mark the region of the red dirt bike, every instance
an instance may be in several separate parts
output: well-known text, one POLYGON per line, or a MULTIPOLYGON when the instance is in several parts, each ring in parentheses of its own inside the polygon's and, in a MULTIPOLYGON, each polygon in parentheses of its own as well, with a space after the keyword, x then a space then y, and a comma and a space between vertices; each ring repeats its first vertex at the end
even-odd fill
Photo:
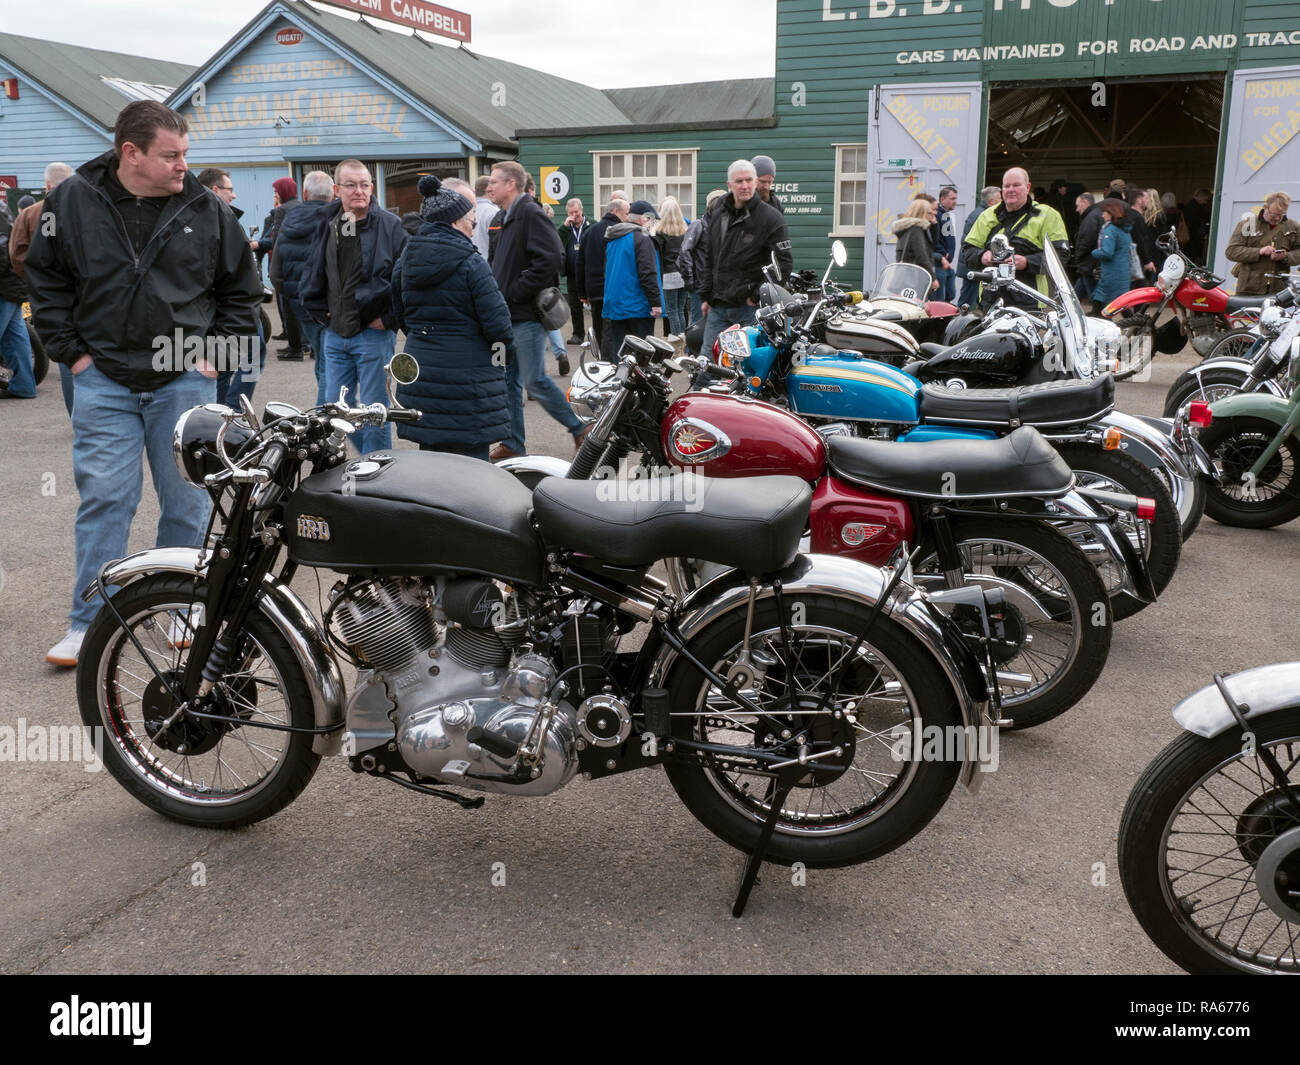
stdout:
POLYGON ((1230 296, 1221 286, 1224 280, 1186 257, 1180 250, 1173 229, 1155 240, 1158 247, 1168 255, 1154 285, 1131 289, 1105 306, 1101 313, 1115 322, 1131 342, 1124 345, 1115 379, 1124 380, 1147 368, 1155 353, 1177 354, 1188 341, 1203 359, 1228 337, 1238 336, 1242 351, 1221 350, 1218 354, 1244 354, 1255 339, 1248 329, 1256 322, 1265 297, 1230 296), (1156 324, 1165 308, 1172 307, 1175 316, 1160 326, 1156 324))

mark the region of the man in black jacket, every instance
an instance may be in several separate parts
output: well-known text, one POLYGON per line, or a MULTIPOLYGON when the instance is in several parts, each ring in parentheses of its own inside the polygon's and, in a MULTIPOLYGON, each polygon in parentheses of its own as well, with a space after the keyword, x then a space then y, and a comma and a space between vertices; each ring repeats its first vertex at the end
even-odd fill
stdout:
POLYGON ((576 266, 576 277, 582 302, 587 304, 591 312, 593 330, 603 355, 604 341, 602 333, 605 266, 605 245, 604 234, 610 226, 627 220, 628 205, 626 200, 616 198, 611 200, 606 212, 598 222, 588 227, 581 238, 576 266))
MULTIPOLYGON (((334 170, 334 193, 340 198, 320 212, 307 270, 299 287, 299 298, 312 317, 326 327, 322 338, 327 398, 337 400, 341 388, 347 388, 351 404, 385 403, 387 395, 385 367, 394 354, 397 324, 391 301, 391 275, 408 238, 398 216, 384 209, 374 196, 370 171, 359 159, 345 159, 334 170)), ((391 447, 391 427, 386 424, 359 429, 353 438, 361 454, 391 447)))
POLYGON ((271 284, 283 292, 286 312, 296 323, 306 348, 314 353, 314 370, 317 384, 316 405, 326 402, 322 325, 313 320, 300 299, 300 285, 310 262, 311 249, 322 213, 333 198, 333 181, 324 171, 311 171, 303 178, 302 199, 289 206, 279 224, 269 270, 271 284))
POLYGON ((261 287, 249 243, 228 207, 186 171, 187 123, 181 115, 152 100, 127 104, 117 118, 113 150, 85 164, 45 200, 51 223, 38 227, 25 262, 36 328, 52 361, 70 365, 74 376, 73 467, 80 500, 75 524, 76 576, 68 632, 45 659, 58 666, 75 666, 85 630, 99 603, 81 603, 80 594, 106 561, 126 555, 129 530, 142 490, 141 450, 146 450, 161 508, 156 545, 201 545, 208 516, 208 497, 181 478, 172 454, 172 431, 181 412, 215 400, 215 374, 225 361, 252 362, 261 287))
POLYGON ((546 331, 538 316, 534 300, 545 289, 554 285, 562 264, 563 252, 557 231, 535 200, 524 191, 529 179, 521 164, 509 160, 493 167, 487 193, 503 214, 498 242, 491 259, 492 272, 509 307, 517 354, 507 365, 507 400, 510 419, 510 435, 490 454, 493 461, 526 453, 521 384, 555 420, 564 425, 574 437, 575 452, 585 434, 585 427, 572 412, 562 392, 545 372, 546 331))
POLYGON ((703 261, 698 280, 702 312, 707 316, 702 351, 709 355, 718 334, 732 324, 751 325, 755 323, 759 288, 763 281, 762 269, 775 253, 782 278, 789 277, 793 263, 787 227, 780 212, 756 196, 757 175, 754 165, 749 160, 736 160, 728 169, 728 194, 718 205, 708 224, 703 261))
POLYGON ((1096 283, 1098 261, 1091 253, 1098 247, 1104 216, 1093 195, 1085 192, 1076 197, 1075 206, 1079 221, 1072 247, 1071 264, 1075 279, 1075 291, 1086 307, 1096 283))
POLYGON ((584 214, 582 200, 572 197, 566 204, 566 221, 560 228, 564 252, 564 268, 572 331, 568 343, 574 345, 582 343, 585 332, 585 326, 580 283, 578 277, 579 254, 582 239, 590 225, 584 214))

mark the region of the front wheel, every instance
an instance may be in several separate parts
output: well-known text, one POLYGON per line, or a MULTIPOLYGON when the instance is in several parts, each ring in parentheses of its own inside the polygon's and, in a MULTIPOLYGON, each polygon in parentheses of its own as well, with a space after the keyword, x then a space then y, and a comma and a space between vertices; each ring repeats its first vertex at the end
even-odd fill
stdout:
MULTIPOLYGON (((115 595, 113 603, 144 649, 147 662, 107 608, 102 608, 89 625, 79 658, 76 689, 84 725, 104 730, 103 759, 110 773, 141 803, 174 820, 203 827, 239 828, 267 817, 289 804, 310 780, 321 757, 312 750, 312 736, 177 715, 175 699, 147 663, 169 678, 182 678, 193 633, 203 610, 199 587, 192 578, 164 573, 133 582, 115 595)), ((311 695, 300 665, 285 639, 263 614, 253 613, 224 677, 216 684, 209 709, 238 721, 259 721, 308 729, 314 726, 311 695)))
MULTIPOLYGON (((1156 592, 1163 592, 1172 579, 1181 556, 1182 528, 1177 511, 1167 488, 1149 466, 1120 451, 1111 451, 1085 443, 1061 442, 1053 446, 1074 472, 1080 486, 1120 492, 1153 499, 1156 505, 1155 518, 1148 524, 1145 536, 1139 536, 1138 519, 1130 512, 1119 512, 1118 527, 1138 552, 1144 554, 1156 592)), ((1111 596, 1115 620, 1122 620, 1149 605, 1123 588, 1127 575, 1120 571, 1120 563, 1102 560, 1099 570, 1111 596)), ((1071 537, 1089 554, 1098 545, 1087 525, 1071 529, 1071 537)))
MULTIPOLYGON (((1005 634, 991 648, 1002 694, 1004 716, 1013 720, 1012 729, 1032 728, 1065 712, 1086 694, 1104 669, 1112 635, 1112 614, 1106 588, 1094 565, 1070 539, 1051 526, 1036 521, 962 516, 950 520, 961 558, 965 582, 1003 589, 1008 607, 1005 634)), ((934 554, 917 564, 915 571, 938 584, 944 569, 934 554)))
MULTIPOLYGON (((809 769, 783 802, 768 853, 769 861, 827 867, 864 862, 903 845, 936 815, 957 781, 962 757, 950 741, 958 733, 972 746, 980 741, 964 733, 955 695, 924 645, 888 616, 880 616, 850 658, 869 609, 828 595, 786 593, 784 635, 774 598, 756 604, 749 659, 759 667, 742 693, 765 711, 762 718, 750 713, 681 658, 667 678, 673 736, 735 748, 736 761, 717 754, 664 763, 672 785, 691 813, 716 836, 742 851, 752 851, 769 811, 774 791, 772 778, 742 769, 738 757, 757 748, 798 758, 800 752, 825 755, 807 763, 809 769)), ((746 610, 726 614, 694 638, 691 653, 725 678, 743 650, 746 610)))
POLYGON ((1289 435, 1257 476, 1248 476, 1252 468, 1280 431, 1280 426, 1264 418, 1236 417, 1219 420, 1201 430, 1199 440, 1220 473, 1220 482, 1207 484, 1206 513, 1224 525, 1248 528, 1269 528, 1300 518, 1300 439, 1289 435))
POLYGON ((1119 326, 1123 340, 1120 356, 1113 377, 1118 381, 1126 380, 1140 373, 1150 365, 1155 349, 1155 319, 1150 310, 1145 311, 1139 308, 1122 314, 1117 314, 1113 320, 1119 326))
POLYGON ((1300 912, 1295 891, 1300 882, 1300 806, 1294 798, 1300 786, 1300 709, 1289 709, 1251 720, 1252 743, 1235 728, 1210 740, 1185 732, 1156 757, 1133 788, 1123 813, 1118 840, 1119 872, 1130 907, 1149 937, 1171 960, 1192 974, 1299 973, 1300 912), (1281 787, 1259 755, 1267 748, 1288 774, 1290 791, 1281 787))

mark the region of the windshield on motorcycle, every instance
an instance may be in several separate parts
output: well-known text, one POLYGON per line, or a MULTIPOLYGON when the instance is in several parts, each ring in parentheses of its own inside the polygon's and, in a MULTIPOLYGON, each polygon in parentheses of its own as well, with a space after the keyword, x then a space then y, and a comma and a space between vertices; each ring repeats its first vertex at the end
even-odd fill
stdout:
POLYGON ((1081 377, 1092 377, 1094 372, 1090 353, 1086 350, 1089 333, 1081 304, 1052 241, 1046 241, 1043 250, 1043 260, 1062 317, 1062 337, 1068 349, 1067 356, 1072 357, 1076 371, 1081 377))
POLYGON ((870 300, 895 299, 907 301, 919 307, 923 305, 931 287, 931 276, 922 268, 912 263, 893 263, 885 267, 879 275, 870 295, 870 300))

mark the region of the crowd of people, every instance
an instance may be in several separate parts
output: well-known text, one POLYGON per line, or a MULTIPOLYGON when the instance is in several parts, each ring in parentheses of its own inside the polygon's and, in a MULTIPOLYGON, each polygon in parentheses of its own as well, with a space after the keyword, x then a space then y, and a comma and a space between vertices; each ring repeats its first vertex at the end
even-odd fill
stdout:
MULTIPOLYGON (((371 171, 356 158, 304 175, 301 188, 288 176, 273 183, 273 210, 256 231, 242 228, 233 176, 225 169, 189 170, 187 120, 158 102, 137 100, 120 111, 111 150, 75 169, 55 162, 46 169, 46 197, 0 223, 0 349, 9 368, 0 392, 16 400, 36 395, 31 349, 19 306, 29 299, 33 325, 51 362, 58 365, 73 433, 72 461, 80 499, 75 524, 75 574, 67 634, 45 656, 52 665, 73 667, 97 603, 83 603, 79 594, 111 559, 122 557, 143 488, 143 454, 160 503, 158 546, 201 544, 209 516, 208 498, 184 482, 172 457, 172 430, 183 411, 212 401, 234 406, 251 395, 266 363, 265 265, 278 309, 285 360, 314 359, 317 404, 345 390, 354 405, 386 401, 385 370, 400 331, 420 367, 419 379, 399 391, 399 399, 423 417, 398 431, 422 448, 493 460, 525 453, 524 392, 571 433, 576 451, 587 433, 546 368, 548 346, 562 374, 569 371, 563 327, 571 317, 570 344, 582 342, 587 314, 601 351, 612 357, 626 335, 648 336, 659 318, 673 337, 702 322, 711 338, 729 324, 754 322, 763 265, 775 254, 785 273, 793 266, 771 158, 736 161, 701 218, 690 219, 672 197, 653 205, 616 189, 598 222, 589 223, 580 200, 569 200, 561 225, 536 197, 532 178, 518 162, 499 162, 475 184, 429 175, 420 178, 421 210, 402 217, 379 204, 371 171)), ((363 453, 391 447, 390 429, 383 426, 359 430, 353 440, 363 453)))

